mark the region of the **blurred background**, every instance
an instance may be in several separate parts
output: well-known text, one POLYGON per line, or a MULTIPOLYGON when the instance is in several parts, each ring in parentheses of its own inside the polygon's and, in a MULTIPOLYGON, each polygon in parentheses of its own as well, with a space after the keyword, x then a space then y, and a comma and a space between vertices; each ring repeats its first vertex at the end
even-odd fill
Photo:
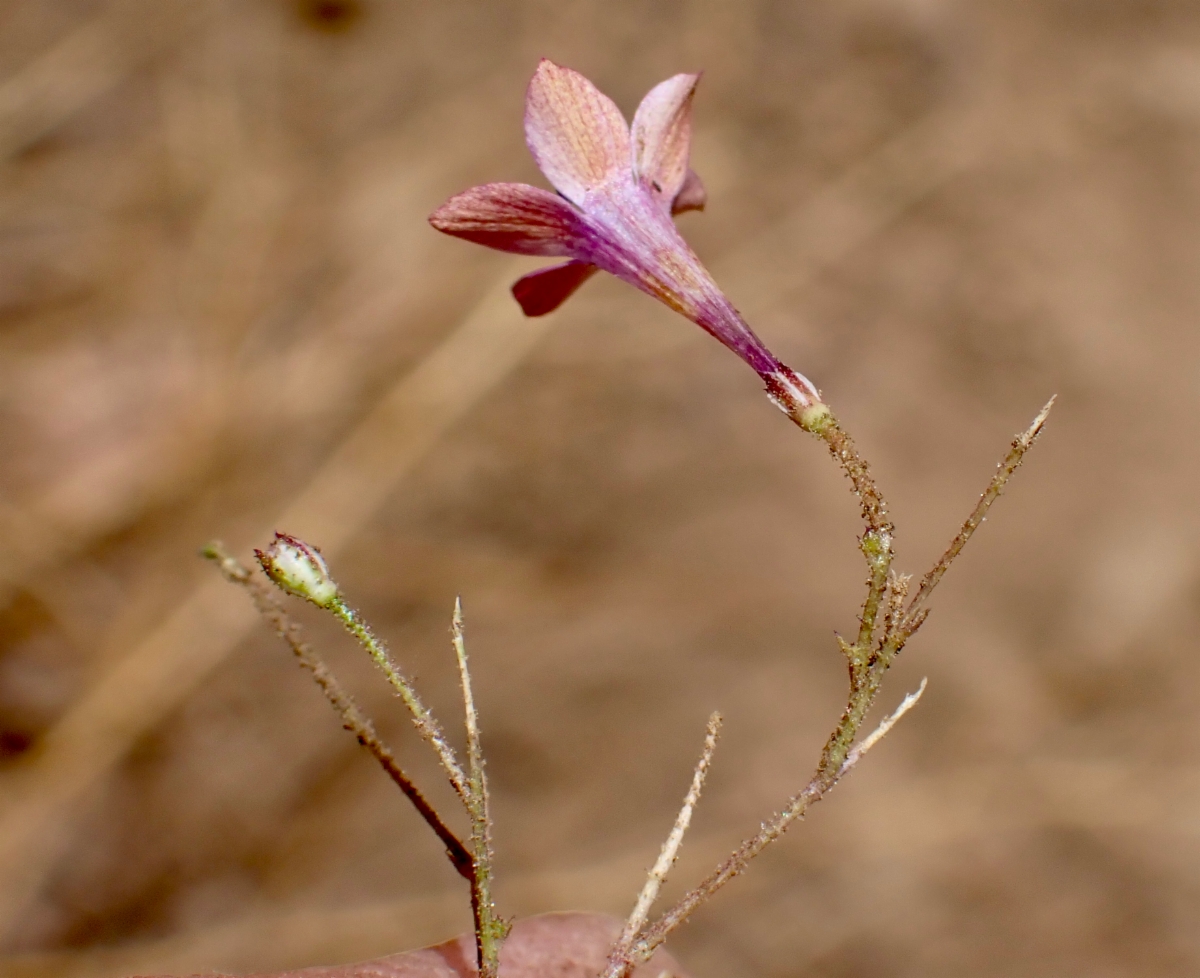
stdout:
MULTIPOLYGON (((921 573, 944 548, 1017 430, 1058 393, 1046 435, 943 587, 882 696, 887 709, 928 675, 925 700, 846 782, 671 941, 696 976, 1174 976, 1200 971, 1200 565, 1196 497, 1200 394, 1200 9, 1185 0, 593 0, 438 0, 11 0, 0 5, 0 884, 1 973, 22 978, 278 968, 365 958, 443 939, 469 926, 467 894, 427 830, 237 593, 197 556, 212 537, 246 556, 278 527, 314 541, 457 738, 459 712, 447 623, 461 593, 494 795, 500 910, 509 915, 575 908, 625 914, 685 792, 710 710, 724 711, 727 735, 667 897, 682 893, 807 778, 845 697, 834 631, 853 629, 862 583, 856 505, 824 453, 768 404, 753 374, 698 329, 623 284, 598 277, 550 318, 523 321, 506 288, 531 262, 436 235, 424 218, 450 194, 482 181, 541 181, 522 142, 523 91, 540 55, 583 70, 630 115, 645 90, 672 73, 703 68, 692 163, 710 187, 708 212, 681 217, 683 232, 768 345, 818 383, 874 464, 898 525, 899 567, 921 573)), ((397 703, 346 637, 304 606, 296 615, 435 800, 453 806, 397 703)))

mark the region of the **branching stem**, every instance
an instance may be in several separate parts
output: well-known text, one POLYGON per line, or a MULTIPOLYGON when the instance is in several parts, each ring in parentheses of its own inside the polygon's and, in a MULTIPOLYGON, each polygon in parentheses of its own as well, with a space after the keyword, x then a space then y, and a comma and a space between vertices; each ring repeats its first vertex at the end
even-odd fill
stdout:
POLYGON ((341 717, 343 724, 374 757, 414 806, 445 847, 448 858, 458 873, 471 883, 475 877, 474 860, 470 852, 444 822, 401 767, 388 747, 382 742, 369 719, 363 715, 324 662, 300 636, 300 626, 289 617, 276 599, 274 591, 216 542, 206 547, 205 556, 214 561, 225 578, 246 590, 259 612, 291 649, 301 666, 308 670, 328 700, 341 717))
MULTIPOLYGON (((888 518, 887 505, 856 445, 824 404, 790 405, 778 393, 772 397, 800 427, 821 439, 848 479, 859 502, 864 526, 859 546, 869 569, 855 643, 837 639, 848 661, 849 691, 844 711, 825 744, 815 772, 805 786, 697 886, 651 924, 647 923, 650 909, 676 859, 711 762, 721 724, 719 713, 710 718, 703 752, 681 810, 610 957, 603 978, 627 978, 637 965, 647 960, 671 932, 836 785, 921 697, 925 681, 867 736, 858 738, 891 663, 928 615, 927 599, 979 526, 1037 438, 1055 401, 1051 399, 1024 432, 1018 435, 972 512, 905 608, 910 578, 892 572, 894 528, 888 518)), ((437 834, 457 871, 471 883, 479 978, 499 978, 499 949, 510 928, 497 914, 492 900, 492 851, 488 788, 465 647, 461 603, 456 601, 451 633, 464 699, 468 771, 464 772, 436 721, 367 623, 338 594, 325 598, 306 590, 299 593, 331 611, 369 654, 408 707, 419 733, 433 748, 470 818, 472 829, 470 850, 453 834, 405 774, 366 718, 299 634, 270 591, 215 543, 206 551, 229 580, 247 589, 256 605, 309 671, 350 730, 380 763, 437 834)), ((302 550, 314 563, 299 569, 325 573, 325 563, 295 539, 277 534, 277 540, 302 550)), ((293 581, 276 578, 276 583, 295 594, 293 581)))
POLYGON ((246 588, 258 609, 290 647, 341 716, 344 724, 382 765, 442 841, 456 870, 470 883, 479 978, 498 978, 500 948, 510 925, 497 915, 491 893, 492 873, 491 825, 488 787, 464 639, 461 603, 456 601, 451 631, 464 699, 468 770, 465 774, 437 722, 368 624, 343 600, 316 548, 285 534, 276 534, 276 543, 267 552, 258 552, 263 568, 273 582, 284 591, 305 598, 331 612, 360 643, 404 701, 420 734, 433 748, 470 818, 472 830, 470 851, 445 824, 379 738, 370 720, 362 714, 323 662, 300 637, 300 627, 289 619, 272 590, 214 542, 204 554, 215 561, 227 580, 246 588), (318 596, 314 586, 323 586, 318 596))
POLYGON ((647 879, 621 934, 610 953, 609 963, 601 978, 627 978, 636 963, 633 952, 634 945, 644 929, 650 909, 676 860, 704 784, 718 742, 722 721, 721 715, 715 711, 708 720, 703 752, 694 772, 692 782, 671 832, 661 849, 658 859, 647 875, 647 879))
POLYGON ((767 821, 756 835, 744 842, 703 881, 644 931, 641 937, 632 947, 631 963, 646 961, 672 931, 686 920, 688 916, 723 886, 746 869, 755 856, 783 834, 792 823, 803 816, 810 806, 820 800, 895 724, 920 698, 926 686, 924 679, 917 691, 908 695, 898 708, 853 750, 849 752, 839 769, 827 775, 818 774, 799 792, 790 799, 781 811, 767 821))
POLYGON ((836 784, 915 704, 925 690, 925 680, 873 732, 855 743, 895 656, 925 620, 927 598, 976 529, 1036 439, 1054 402, 1052 398, 1025 432, 1017 436, 984 494, 942 557, 926 575, 916 595, 905 609, 909 577, 892 573, 893 531, 885 501, 875 483, 869 467, 827 406, 790 405, 778 396, 774 399, 799 426, 820 438, 848 479, 860 505, 864 531, 859 544, 869 569, 856 642, 852 644, 838 638, 849 665, 849 691, 845 709, 824 747, 815 772, 806 785, 694 889, 630 941, 623 935, 604 978, 623 978, 638 964, 649 958, 668 935, 723 886, 746 869, 750 862, 836 784))

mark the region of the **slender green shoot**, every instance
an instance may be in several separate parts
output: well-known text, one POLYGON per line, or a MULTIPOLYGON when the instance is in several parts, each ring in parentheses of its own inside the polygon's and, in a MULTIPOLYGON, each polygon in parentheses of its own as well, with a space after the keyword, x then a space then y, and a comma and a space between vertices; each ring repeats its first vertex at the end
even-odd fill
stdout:
POLYGON ((509 924, 497 915, 491 893, 493 854, 491 844, 491 822, 488 789, 476 707, 474 703, 465 644, 461 598, 456 598, 451 630, 463 694, 467 743, 468 772, 466 805, 472 827, 471 843, 473 855, 472 906, 475 923, 477 965, 480 978, 497 978, 499 969, 499 949, 509 930, 509 924))
POLYGON ((422 737, 434 750, 448 779, 464 805, 470 808, 470 792, 468 782, 453 750, 433 715, 420 699, 412 683, 393 660, 386 646, 365 621, 339 594, 328 606, 329 610, 360 643, 399 695, 411 713, 414 725, 422 737))
POLYGON ((458 873, 470 882, 475 879, 474 862, 471 854, 423 795, 378 735, 371 721, 360 710, 325 663, 301 637, 300 626, 288 616, 270 589, 218 543, 214 542, 205 547, 204 555, 213 561, 226 579, 246 590, 260 613, 292 651, 301 666, 307 670, 341 718, 343 724, 371 754, 414 806, 445 847, 448 858, 458 873))

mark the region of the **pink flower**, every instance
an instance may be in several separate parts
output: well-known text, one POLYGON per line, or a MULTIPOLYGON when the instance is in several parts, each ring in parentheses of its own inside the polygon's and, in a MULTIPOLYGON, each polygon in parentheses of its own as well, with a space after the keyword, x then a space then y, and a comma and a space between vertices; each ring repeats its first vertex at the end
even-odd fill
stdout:
POLYGON ((822 403, 815 385, 777 360, 739 315, 676 229, 672 214, 703 207, 707 196, 699 179, 689 168, 692 98, 700 75, 681 73, 655 86, 644 98, 629 128, 616 105, 581 74, 542 59, 526 93, 525 139, 539 167, 559 193, 523 184, 496 183, 475 187, 451 198, 430 216, 430 223, 440 231, 504 251, 570 259, 519 279, 512 290, 527 316, 543 315, 555 309, 599 268, 653 296, 697 324, 742 358, 766 381, 768 392, 784 411, 793 415, 822 403))

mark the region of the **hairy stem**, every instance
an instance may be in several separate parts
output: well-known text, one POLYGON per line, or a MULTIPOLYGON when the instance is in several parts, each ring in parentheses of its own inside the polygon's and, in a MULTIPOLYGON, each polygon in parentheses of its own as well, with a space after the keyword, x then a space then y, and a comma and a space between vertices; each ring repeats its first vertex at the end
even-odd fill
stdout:
POLYGON ((627 978, 637 963, 632 952, 634 944, 645 926, 651 907, 676 860, 700 794, 717 745, 722 722, 721 714, 714 712, 708 720, 705 742, 702 755, 695 769, 691 785, 670 834, 662 847, 658 859, 648 874, 647 879, 622 932, 610 953, 609 961, 602 978, 627 978))
POLYGON ((412 715, 414 725, 420 734, 434 749, 451 784, 468 811, 470 805, 467 779, 452 749, 432 714, 423 704, 410 680, 400 671, 384 644, 355 610, 349 607, 340 596, 329 606, 330 610, 368 653, 400 696, 412 715))
POLYGON ((790 798, 782 810, 764 823, 757 834, 744 842, 704 880, 673 907, 646 928, 631 949, 630 960, 635 963, 646 961, 672 931, 685 921, 689 915, 727 883, 742 872, 759 853, 779 837, 816 802, 820 800, 918 701, 925 688, 924 679, 918 690, 905 698, 901 705, 853 750, 849 752, 837 770, 817 774, 800 792, 790 798))
POLYGON ((461 599, 456 599, 451 631, 463 694, 468 757, 467 806, 472 826, 473 873, 472 886, 472 907, 475 923, 477 965, 480 978, 497 978, 499 967, 499 949, 510 928, 496 913, 491 894, 492 870, 491 826, 488 790, 476 708, 474 704, 465 645, 461 599))
POLYGON ((989 510, 1021 463, 1041 432, 1055 402, 1056 396, 1050 399, 1037 415, 1027 429, 1015 437, 1006 456, 998 466, 995 474, 976 505, 947 549, 923 579, 906 612, 905 629, 910 636, 920 624, 919 616, 925 603, 950 566, 985 519, 989 510))
POLYGON ((465 846, 449 828, 400 766, 390 749, 380 739, 372 723, 360 710, 324 662, 300 636, 300 626, 289 617, 277 600, 273 591, 218 543, 211 543, 203 554, 214 561, 225 578, 246 590, 259 612, 290 648, 301 666, 309 671, 328 700, 341 717, 343 724, 371 754, 414 806, 445 847, 448 858, 458 873, 471 883, 475 879, 474 859, 465 846))
POLYGON ((876 485, 868 463, 859 453, 853 440, 830 411, 826 410, 816 415, 796 409, 785 412, 796 424, 820 438, 826 445, 831 455, 847 477, 860 504, 862 517, 868 533, 872 531, 891 537, 893 526, 888 518, 887 505, 876 485))
POLYGON ((644 926, 626 957, 631 966, 648 959, 667 936, 724 885, 745 870, 751 861, 823 796, 911 709, 925 689, 925 682, 869 735, 855 743, 895 656, 926 618, 925 601, 980 523, 1036 439, 1054 402, 1052 398, 1027 430, 1018 436, 985 492, 949 548, 926 577, 906 609, 909 577, 891 573, 893 532, 885 500, 875 483, 869 466, 826 405, 793 405, 775 391, 773 399, 797 425, 821 439, 847 478, 860 505, 864 529, 859 545, 868 565, 868 577, 856 641, 852 644, 838 638, 849 665, 849 691, 845 709, 823 748, 816 771, 806 785, 696 887, 649 926, 644 926), (880 628, 879 612, 884 612, 880 628))

